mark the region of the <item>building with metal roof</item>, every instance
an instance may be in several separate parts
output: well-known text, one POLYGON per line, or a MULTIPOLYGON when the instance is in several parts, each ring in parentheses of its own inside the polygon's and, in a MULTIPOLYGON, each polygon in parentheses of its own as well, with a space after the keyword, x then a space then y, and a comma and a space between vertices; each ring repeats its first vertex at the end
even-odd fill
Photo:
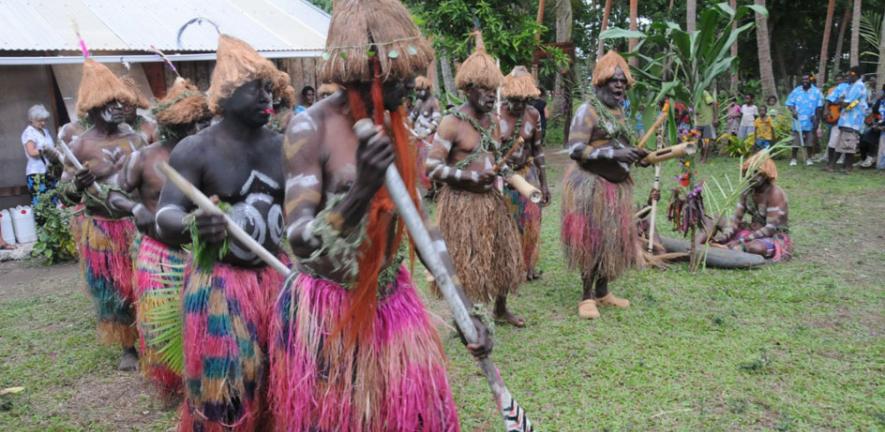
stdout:
POLYGON ((53 114, 49 124, 52 134, 61 125, 76 118, 74 109, 83 60, 78 31, 94 60, 105 63, 118 74, 126 74, 134 78, 144 94, 154 98, 161 98, 174 78, 154 50, 160 50, 174 63, 181 75, 192 80, 202 89, 208 88, 219 31, 244 40, 290 75, 293 86, 298 90, 307 84, 316 87, 316 64, 323 51, 331 16, 304 0, 0 0, 0 209, 25 202, 25 154, 19 138, 27 124, 26 111, 30 106, 41 103, 53 114))

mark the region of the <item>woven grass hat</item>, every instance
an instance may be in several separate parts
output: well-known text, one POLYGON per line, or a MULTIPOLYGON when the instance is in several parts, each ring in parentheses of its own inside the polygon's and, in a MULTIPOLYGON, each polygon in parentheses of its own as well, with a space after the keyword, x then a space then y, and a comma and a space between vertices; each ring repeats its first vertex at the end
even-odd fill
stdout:
POLYGON ((101 107, 114 100, 121 102, 136 105, 137 101, 131 92, 112 71, 105 66, 91 59, 85 59, 83 66, 82 77, 78 91, 76 109, 79 118, 86 118, 89 111, 95 108, 101 107))
POLYGON ((193 84, 188 80, 178 77, 167 92, 167 96, 159 102, 153 111, 156 120, 161 126, 172 125, 185 125, 209 118, 212 116, 208 106, 208 101, 205 95, 193 84))
POLYGON ((337 0, 334 4, 324 59, 319 71, 319 79, 323 82, 332 82, 341 84, 353 82, 369 82, 374 78, 369 61, 371 57, 377 56, 380 63, 382 79, 386 81, 408 79, 425 72, 433 57, 433 51, 414 23, 407 9, 397 0, 337 0))
POLYGON ((540 91, 535 84, 535 81, 530 72, 523 66, 516 66, 508 75, 504 77, 503 83, 501 87, 501 95, 503 98, 524 99, 532 99, 540 96, 540 91))
POLYGON ((593 71, 592 84, 597 87, 603 86, 609 79, 613 77, 618 67, 622 70, 628 82, 628 87, 632 87, 635 82, 630 72, 630 69, 626 61, 616 51, 612 50, 599 59, 593 71))
POLYGON ((778 174, 776 165, 771 158, 769 153, 766 151, 761 151, 752 156, 743 163, 742 170, 746 171, 753 168, 755 172, 761 173, 766 178, 772 182, 777 181, 778 174))
POLYGON ((291 83, 289 74, 280 71, 274 83, 274 89, 273 91, 275 99, 279 99, 281 105, 287 108, 291 108, 294 104, 297 98, 295 90, 291 83))
POLYGON ((418 89, 423 89, 427 90, 432 88, 432 81, 428 78, 426 76, 420 75, 422 76, 418 76, 415 80, 415 88, 418 89))
POLYGON ((122 83, 126 86, 133 95, 137 102, 136 102, 135 106, 142 109, 146 109, 150 107, 150 102, 143 94, 140 90, 134 78, 128 75, 125 75, 120 78, 122 83))
POLYGON ((228 35, 222 34, 219 38, 216 64, 211 79, 211 84, 208 92, 210 109, 216 114, 222 114, 221 104, 234 93, 236 89, 249 82, 258 79, 276 82, 279 72, 271 62, 257 53, 250 45, 243 41, 228 35))
POLYGON ((502 84, 504 78, 495 60, 486 52, 481 32, 477 31, 474 34, 476 42, 476 46, 474 51, 461 65, 458 69, 455 79, 456 87, 461 90, 465 90, 471 86, 477 86, 485 88, 496 89, 502 84))

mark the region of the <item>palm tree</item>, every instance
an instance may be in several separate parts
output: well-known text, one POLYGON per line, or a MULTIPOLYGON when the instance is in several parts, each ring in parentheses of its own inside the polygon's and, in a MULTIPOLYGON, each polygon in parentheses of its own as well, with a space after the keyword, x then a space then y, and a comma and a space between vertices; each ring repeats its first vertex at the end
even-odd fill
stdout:
MULTIPOLYGON (((604 8, 602 21, 601 23, 600 34, 606 30, 608 26, 608 22, 611 11, 612 4, 612 0, 606 0, 604 8)), ((604 56, 604 42, 602 38, 599 38, 598 45, 597 58, 604 56)))
POLYGON ((845 30, 847 28, 852 9, 846 6, 839 27, 839 33, 837 37, 836 49, 834 55, 834 61, 833 73, 837 74, 840 70, 843 53, 845 30))
MULTIPOLYGON (((763 97, 776 96, 776 89, 773 71, 770 47, 770 41, 766 15, 755 13, 758 54, 758 58, 760 73, 760 77, 762 84, 763 97)), ((755 4, 765 8, 765 0, 755 0, 755 4)))
POLYGON ((697 14, 696 10, 697 6, 697 0, 687 0, 687 4, 686 23, 686 31, 689 33, 696 31, 696 20, 697 14))
MULTIPOLYGON (((557 43, 572 42, 573 18, 573 13, 571 0, 556 0, 555 6, 556 10, 556 39, 557 43)), ((564 114, 566 116, 571 114, 566 112, 566 92, 568 92, 565 73, 560 73, 556 75, 554 88, 553 101, 553 111, 554 115, 564 114)))
MULTIPOLYGON (((730 81, 730 85, 729 87, 731 95, 735 96, 738 91, 738 73, 737 66, 734 66, 731 72, 730 81)), ((737 59, 738 53, 738 43, 734 43, 731 47, 731 56, 737 59)), ((737 7, 737 0, 730 0, 730 6, 734 11, 737 7)), ((733 32, 737 30, 737 22, 733 20, 732 25, 732 30, 733 32)))
MULTIPOLYGON (((630 18, 629 29, 632 31, 638 31, 638 0, 630 0, 629 3, 630 14, 630 18)), ((628 51, 633 53, 638 43, 638 38, 629 38, 628 41, 628 51)), ((633 56, 629 60, 629 65, 632 67, 638 67, 638 57, 633 56)))
POLYGON ((861 7, 861 0, 854 0, 853 4, 852 25, 850 44, 850 66, 854 66, 859 65, 859 55, 860 33, 861 7))
POLYGON ((831 32, 833 17, 835 10, 835 0, 829 0, 828 5, 823 37, 820 56, 818 75, 818 81, 822 86, 826 81, 826 67, 828 55, 829 41, 831 36, 831 32))

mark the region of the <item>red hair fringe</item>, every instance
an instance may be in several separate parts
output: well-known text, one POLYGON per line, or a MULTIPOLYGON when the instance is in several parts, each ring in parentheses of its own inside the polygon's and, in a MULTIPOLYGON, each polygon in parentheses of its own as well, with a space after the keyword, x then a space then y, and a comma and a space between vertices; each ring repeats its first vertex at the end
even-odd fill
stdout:
MULTIPOLYGON (((378 277, 386 256, 396 252, 399 248, 405 231, 403 220, 397 220, 393 242, 389 243, 389 228, 394 216, 395 206, 386 187, 381 187, 373 197, 368 212, 366 239, 360 247, 358 262, 359 271, 348 311, 342 318, 334 334, 340 334, 347 327, 353 331, 346 332, 345 346, 351 347, 371 335, 377 304, 378 277)), ((393 142, 396 165, 413 201, 417 203, 416 181, 417 177, 414 151, 410 145, 410 140, 404 124, 405 114, 401 106, 399 109, 390 113, 390 125, 389 132, 393 142)), ((385 110, 380 72, 380 65, 376 59, 372 61, 376 76, 371 83, 372 115, 374 123, 383 127, 385 110)), ((368 114, 359 89, 350 86, 347 91, 350 108, 354 120, 367 118, 368 114)))

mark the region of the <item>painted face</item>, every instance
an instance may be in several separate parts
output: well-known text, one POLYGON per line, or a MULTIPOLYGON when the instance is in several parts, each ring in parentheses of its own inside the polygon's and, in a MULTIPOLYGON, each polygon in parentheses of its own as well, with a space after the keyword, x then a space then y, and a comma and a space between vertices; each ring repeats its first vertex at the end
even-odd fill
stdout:
POLYGON ((517 117, 521 117, 524 113, 527 105, 527 99, 512 98, 507 99, 508 109, 510 113, 517 117))
POLYGON ((124 117, 126 122, 132 122, 136 119, 137 113, 137 108, 135 105, 127 104, 123 104, 122 108, 124 117))
POLYGON ((405 99, 414 92, 415 84, 414 78, 406 78, 408 79, 394 81, 390 81, 383 83, 384 107, 389 111, 393 111, 402 105, 405 99))
POLYGON ((490 112, 494 109, 496 100, 496 90, 477 86, 471 86, 467 91, 467 97, 470 104, 478 113, 486 113, 490 112))
POLYGON ((223 104, 223 108, 225 116, 230 115, 238 118, 246 124, 254 127, 258 127, 262 126, 268 122, 270 118, 272 110, 272 83, 268 80, 253 80, 237 88, 234 92, 223 104))
POLYGON ((430 95, 429 89, 425 89, 421 88, 423 89, 417 89, 416 92, 417 97, 421 100, 427 100, 430 95))
POLYGON ((114 100, 101 107, 98 114, 102 121, 108 124, 119 124, 125 122, 124 108, 123 104, 115 100, 114 100))
POLYGON ((626 96, 626 92, 628 84, 625 73, 618 67, 613 75, 613 76, 600 87, 597 87, 597 95, 601 101, 607 106, 613 108, 622 106, 626 96))
POLYGON ((810 77, 806 75, 805 75, 803 76, 802 77, 801 82, 803 89, 807 90, 810 88, 811 84, 810 77))

